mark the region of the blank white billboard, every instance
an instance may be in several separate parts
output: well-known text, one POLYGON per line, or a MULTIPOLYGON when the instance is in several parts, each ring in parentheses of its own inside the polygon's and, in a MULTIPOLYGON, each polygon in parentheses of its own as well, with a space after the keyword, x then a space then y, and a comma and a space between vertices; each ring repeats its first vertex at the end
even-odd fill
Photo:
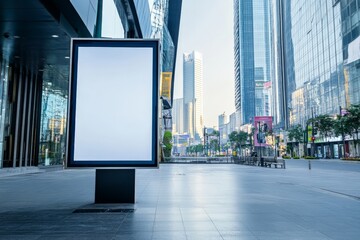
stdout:
POLYGON ((71 91, 70 102, 70 152, 69 156, 70 166, 114 166, 119 167, 124 166, 141 166, 152 165, 156 163, 157 133, 157 80, 157 60, 157 53, 151 45, 144 44, 140 41, 121 41, 87 40, 84 45, 80 39, 79 45, 73 42, 75 48, 73 52, 72 77, 71 91))

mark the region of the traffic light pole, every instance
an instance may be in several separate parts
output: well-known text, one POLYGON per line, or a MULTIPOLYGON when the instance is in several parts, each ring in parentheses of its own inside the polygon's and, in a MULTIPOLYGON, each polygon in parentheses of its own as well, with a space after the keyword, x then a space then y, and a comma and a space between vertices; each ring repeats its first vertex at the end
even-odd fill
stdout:
POLYGON ((312 152, 311 154, 314 158, 315 156, 315 145, 314 141, 315 143, 314 128, 314 117, 313 108, 311 108, 312 114, 312 123, 311 121, 312 125, 312 135, 311 139, 312 143, 312 148, 311 146, 312 152))

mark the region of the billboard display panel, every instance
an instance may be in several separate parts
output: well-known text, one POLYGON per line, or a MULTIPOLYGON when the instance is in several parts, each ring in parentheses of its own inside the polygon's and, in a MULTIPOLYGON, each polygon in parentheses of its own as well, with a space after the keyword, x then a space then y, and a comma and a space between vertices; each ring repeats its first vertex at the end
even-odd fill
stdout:
POLYGON ((158 110, 159 88, 159 42, 155 40, 124 40, 102 39, 72 39, 72 46, 70 88, 69 114, 68 129, 67 167, 157 167, 158 160, 158 110))
POLYGON ((167 98, 167 99, 171 99, 171 94, 172 76, 172 72, 162 72, 161 75, 161 89, 160 87, 161 92, 160 95, 167 98))
POLYGON ((254 135, 254 145, 258 147, 259 146, 263 146, 261 147, 268 146, 269 146, 269 143, 267 143, 266 135, 272 131, 272 116, 255 116, 254 119, 254 126, 255 130, 254 135))

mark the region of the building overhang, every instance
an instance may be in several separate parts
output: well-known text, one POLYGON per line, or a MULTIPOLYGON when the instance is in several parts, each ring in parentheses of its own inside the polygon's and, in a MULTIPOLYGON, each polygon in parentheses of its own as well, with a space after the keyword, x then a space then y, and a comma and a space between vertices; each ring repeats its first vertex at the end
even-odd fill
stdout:
POLYGON ((114 0, 117 9, 122 23, 124 27, 125 35, 125 37, 130 38, 143 38, 143 33, 142 33, 140 24, 136 9, 135 4, 133 0, 114 0))

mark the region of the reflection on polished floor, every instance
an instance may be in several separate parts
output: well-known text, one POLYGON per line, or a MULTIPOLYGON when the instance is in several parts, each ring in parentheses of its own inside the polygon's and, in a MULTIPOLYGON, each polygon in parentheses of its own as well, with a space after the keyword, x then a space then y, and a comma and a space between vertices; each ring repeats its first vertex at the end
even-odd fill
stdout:
POLYGON ((336 162, 319 162, 313 164, 312 170, 307 170, 307 161, 287 161, 287 169, 279 169, 243 166, 231 164, 185 164, 179 165, 173 164, 161 165, 159 169, 136 170, 136 205, 108 205, 114 209, 134 209, 133 212, 122 211, 95 213, 72 213, 77 209, 92 205, 94 197, 94 170, 64 170, 12 176, 0 176, 0 239, 288 239, 359 239, 360 231, 358 224, 360 220, 360 164, 336 162))

